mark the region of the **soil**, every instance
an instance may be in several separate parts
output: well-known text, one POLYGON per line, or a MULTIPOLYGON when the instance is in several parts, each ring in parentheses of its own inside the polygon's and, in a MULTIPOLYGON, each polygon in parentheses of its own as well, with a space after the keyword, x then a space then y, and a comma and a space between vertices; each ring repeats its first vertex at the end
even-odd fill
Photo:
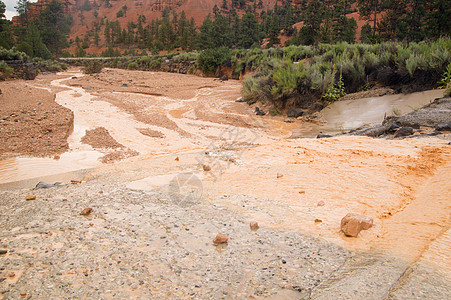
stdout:
POLYGON ((41 87, 46 82, 55 78, 50 75, 45 76, 41 74, 40 81, 30 81, 16 80, 0 82, 0 88, 2 92, 0 96, 0 159, 22 155, 43 156, 51 156, 58 155, 68 150, 68 146, 67 139, 72 130, 73 122, 73 114, 70 110, 59 105, 54 101, 55 95, 54 91, 49 91, 41 87))
POLYGON ((94 148, 100 149, 111 148, 115 149, 120 148, 124 148, 124 146, 112 138, 108 131, 103 127, 97 127, 97 128, 90 130, 86 130, 86 133, 84 137, 82 137, 81 142, 87 144, 91 145, 94 148))

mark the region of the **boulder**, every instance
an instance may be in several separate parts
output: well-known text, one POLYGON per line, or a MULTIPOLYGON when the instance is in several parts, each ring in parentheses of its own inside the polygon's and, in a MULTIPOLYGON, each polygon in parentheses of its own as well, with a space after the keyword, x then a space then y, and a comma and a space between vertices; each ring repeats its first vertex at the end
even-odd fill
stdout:
POLYGON ((287 117, 293 118, 297 118, 303 115, 304 112, 301 109, 297 108, 291 108, 287 113, 287 117))
POLYGON ((413 128, 411 127, 403 127, 399 129, 394 136, 395 138, 398 137, 403 137, 412 135, 414 132, 413 128))
POLYGON ((436 128, 437 131, 451 131, 451 122, 447 122, 449 123, 443 123, 438 125, 436 128))
POLYGON ((341 229, 346 236, 357 237, 361 230, 366 230, 372 227, 373 225, 373 219, 370 217, 358 214, 353 213, 349 213, 344 217, 342 218, 341 223, 341 229))

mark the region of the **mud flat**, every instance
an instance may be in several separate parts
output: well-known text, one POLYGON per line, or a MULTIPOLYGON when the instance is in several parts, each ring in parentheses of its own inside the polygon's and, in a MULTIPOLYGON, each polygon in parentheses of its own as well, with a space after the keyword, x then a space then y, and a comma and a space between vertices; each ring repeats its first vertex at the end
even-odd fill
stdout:
MULTIPOLYGON (((59 89, 79 94, 80 102, 67 102, 90 130, 100 127, 106 144, 118 146, 111 139, 141 154, 109 165, 99 165, 85 175, 82 182, 48 189, 9 189, 0 191, 0 250, 7 250, 0 257, 0 296, 6 299, 25 298, 198 298, 347 299, 351 298, 388 299, 447 299, 451 297, 450 241, 451 148, 442 136, 424 138, 376 139, 364 136, 343 136, 326 139, 285 139, 284 123, 254 116, 247 105, 234 102, 239 94, 239 83, 231 81, 212 87, 199 86, 195 91, 177 100, 164 96, 82 89, 61 80, 59 89), (346 237, 340 231, 340 221, 349 211, 373 217, 374 227, 360 233, 357 238, 346 237), (228 243, 216 245, 212 241, 219 232, 228 236, 228 243), (260 227, 256 232, 250 229, 250 221, 257 221, 260 227), (88 207, 93 211, 85 216, 80 213, 88 207), (127 137, 123 128, 135 128, 127 137), (34 200, 26 200, 28 195, 37 196, 34 200), (97 118, 92 118, 99 106, 97 118), (131 136, 139 137, 139 144, 131 136)), ((146 76, 143 72, 129 72, 129 76, 146 76)), ((86 147, 90 146, 70 140, 68 144, 86 147)), ((97 78, 89 76, 94 90, 97 78)), ((82 78, 72 79, 83 85, 82 78)))

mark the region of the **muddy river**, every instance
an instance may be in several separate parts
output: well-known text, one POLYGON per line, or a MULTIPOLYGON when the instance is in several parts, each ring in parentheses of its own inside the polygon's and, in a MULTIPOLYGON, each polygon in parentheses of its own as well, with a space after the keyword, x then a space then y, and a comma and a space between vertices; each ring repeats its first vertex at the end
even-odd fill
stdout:
MULTIPOLYGON (((194 97, 186 99, 173 99, 169 97, 109 90, 99 93, 92 89, 88 90, 78 86, 69 85, 67 81, 74 76, 80 78, 83 74, 76 72, 66 72, 67 78, 52 80, 49 89, 59 88, 63 90, 56 93, 56 102, 74 112, 74 131, 68 139, 70 150, 62 155, 58 159, 21 157, 0 161, 0 184, 21 180, 96 167, 100 165, 99 158, 108 153, 100 149, 94 149, 90 146, 81 142, 86 130, 101 127, 106 128, 115 140, 129 149, 136 151, 141 155, 153 155, 174 153, 198 150, 204 148, 231 126, 246 128, 255 121, 259 121, 252 116, 249 108, 238 108, 234 100, 240 97, 239 91, 240 85, 236 82, 227 83, 220 87, 204 87, 197 90, 194 97), (141 114, 149 114, 150 122, 138 117, 128 108, 121 107, 117 102, 130 102, 141 107, 141 114), (145 130, 159 133, 159 138, 146 135, 145 130), (228 122, 224 122, 221 118, 233 118, 228 122), (158 120, 156 124, 152 124, 152 119, 158 120)), ((319 132, 335 134, 353 129, 365 124, 381 123, 385 115, 402 114, 407 113, 428 103, 443 94, 439 89, 407 95, 391 95, 380 97, 335 102, 321 112, 322 119, 327 122, 321 125, 307 124, 288 124, 275 120, 265 120, 265 125, 249 130, 241 130, 251 137, 257 133, 260 144, 286 137, 286 132, 293 132, 296 138, 315 137, 319 132)), ((248 106, 243 103, 238 106, 248 106)))

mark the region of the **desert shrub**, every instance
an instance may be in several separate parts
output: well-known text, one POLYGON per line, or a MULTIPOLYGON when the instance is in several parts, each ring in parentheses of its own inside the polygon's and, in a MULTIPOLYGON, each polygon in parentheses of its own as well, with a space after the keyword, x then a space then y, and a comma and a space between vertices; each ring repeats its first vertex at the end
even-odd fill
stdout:
POLYGON ((10 77, 14 71, 14 69, 8 66, 4 61, 0 61, 0 72, 3 76, 4 77, 10 77))
POLYGON ((161 67, 162 59, 161 57, 153 57, 149 65, 150 68, 154 70, 156 70, 160 68, 161 67))
POLYGON ((89 60, 91 61, 87 61, 82 69, 82 72, 85 74, 90 74, 99 73, 102 71, 103 67, 102 63, 100 61, 96 60, 89 60))
POLYGON ((413 77, 416 70, 426 70, 428 66, 426 59, 422 55, 412 54, 407 60, 406 58, 405 65, 407 70, 410 76, 413 77))
POLYGON ((9 50, 2 47, 0 47, 0 60, 13 60, 28 61, 29 59, 28 55, 18 50, 14 47, 10 49, 9 50))
POLYGON ((197 61, 198 57, 199 57, 199 53, 195 52, 190 52, 186 53, 181 53, 177 55, 176 55, 171 59, 175 62, 188 61, 197 61))
POLYGON ((440 85, 439 88, 443 88, 445 89, 444 96, 446 97, 450 97, 451 95, 451 62, 450 62, 447 67, 446 71, 444 72, 440 81, 439 82, 440 85))
POLYGON ((136 62, 130 62, 127 67, 127 69, 131 70, 135 70, 138 69, 138 63, 136 62))

